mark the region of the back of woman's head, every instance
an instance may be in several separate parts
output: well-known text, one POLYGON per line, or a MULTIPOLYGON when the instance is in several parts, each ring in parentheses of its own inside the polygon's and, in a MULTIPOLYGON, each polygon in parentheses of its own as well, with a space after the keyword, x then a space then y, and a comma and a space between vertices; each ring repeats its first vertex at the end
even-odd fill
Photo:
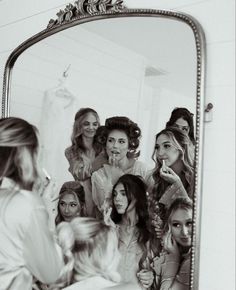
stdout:
POLYGON ((64 254, 68 261, 65 273, 69 274, 70 278, 75 282, 94 276, 102 276, 107 279, 114 280, 118 280, 119 277, 116 272, 119 260, 118 241, 117 235, 115 229, 104 224, 104 222, 91 218, 85 218, 79 217, 74 219, 69 223, 63 222, 59 224, 57 228, 59 244, 61 245, 64 254), (71 276, 73 271, 73 278, 71 276))
POLYGON ((37 129, 26 121, 22 119, 13 117, 5 118, 0 120, 0 161, 1 159, 0 168, 0 178, 7 177, 11 178, 20 185, 23 189, 32 189, 33 184, 39 176, 37 165, 38 142, 37 133, 37 129))
POLYGON ((193 144, 195 143, 194 132, 194 126, 193 117, 193 113, 192 113, 186 108, 175 108, 172 112, 169 120, 166 124, 166 128, 168 127, 175 126, 176 121, 181 118, 187 122, 189 127, 189 132, 188 134, 193 144))
POLYGON ((105 122, 105 125, 98 128, 96 136, 96 140, 104 147, 105 147, 108 136, 111 131, 115 130, 119 130, 125 132, 128 138, 129 146, 129 148, 128 157, 132 158, 134 157, 138 157, 140 153, 136 151, 139 146, 141 134, 141 130, 138 125, 131 120, 127 117, 123 116, 116 116, 108 118, 107 118, 105 122))

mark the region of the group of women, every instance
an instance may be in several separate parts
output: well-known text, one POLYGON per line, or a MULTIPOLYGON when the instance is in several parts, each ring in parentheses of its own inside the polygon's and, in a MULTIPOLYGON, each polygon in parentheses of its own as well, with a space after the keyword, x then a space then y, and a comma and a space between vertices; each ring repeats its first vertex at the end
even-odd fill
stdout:
POLYGON ((4 281, 5 289, 31 289, 29 285, 51 289, 162 289, 189 289, 192 224, 192 203, 194 179, 194 139, 193 116, 186 108, 178 108, 173 111, 165 129, 156 135, 152 158, 155 162, 155 168, 150 170, 144 163, 138 160, 140 154, 138 150, 141 134, 139 126, 127 117, 116 116, 107 119, 102 127, 97 112, 90 108, 79 109, 75 117, 71 146, 64 151, 69 164, 69 170, 75 180, 63 184, 58 197, 58 212, 55 222, 57 226, 56 233, 49 233, 47 225, 46 210, 36 193, 42 184, 36 159, 38 150, 37 129, 22 119, 12 118, 0 119, 0 156, 1 160, 0 171, 1 180, 0 199, 1 228, 5 229, 0 235, 0 282, 4 281), (16 288, 13 283, 18 283, 21 287, 16 288), (32 276, 38 282, 32 283, 32 276), (12 251, 15 245, 17 250, 12 251))

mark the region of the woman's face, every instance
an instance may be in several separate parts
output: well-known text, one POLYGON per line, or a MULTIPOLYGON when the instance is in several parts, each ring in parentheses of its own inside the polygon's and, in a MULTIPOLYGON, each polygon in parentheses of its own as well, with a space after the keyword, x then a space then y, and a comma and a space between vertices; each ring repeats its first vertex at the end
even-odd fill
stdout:
POLYGON ((84 136, 88 138, 93 138, 99 125, 98 121, 94 114, 92 113, 87 113, 82 122, 81 133, 84 136))
POLYGON ((155 149, 156 147, 156 155, 157 159, 161 164, 165 159, 165 164, 170 167, 171 166, 177 161, 180 155, 180 153, 178 149, 173 145, 173 143, 169 137, 164 134, 161 134, 158 138, 157 137, 155 149))
POLYGON ((113 202, 117 212, 120 214, 124 214, 126 211, 129 203, 128 200, 124 186, 122 183, 118 183, 113 192, 113 202))
POLYGON ((106 144, 106 151, 109 157, 113 157, 119 161, 120 160, 127 156, 129 146, 129 142, 127 134, 123 131, 119 130, 112 130, 108 135, 108 136, 106 144))
POLYGON ((80 214, 81 208, 80 204, 73 194, 69 193, 65 193, 59 201, 59 210, 64 220, 64 221, 69 222, 76 216, 79 216, 80 214))
POLYGON ((170 225, 172 236, 178 244, 179 244, 184 247, 192 246, 191 245, 192 225, 192 210, 190 209, 177 209, 173 214, 170 221, 170 225))
POLYGON ((190 128, 188 122, 181 117, 182 118, 177 119, 174 124, 174 126, 178 128, 187 134, 189 134, 190 128))

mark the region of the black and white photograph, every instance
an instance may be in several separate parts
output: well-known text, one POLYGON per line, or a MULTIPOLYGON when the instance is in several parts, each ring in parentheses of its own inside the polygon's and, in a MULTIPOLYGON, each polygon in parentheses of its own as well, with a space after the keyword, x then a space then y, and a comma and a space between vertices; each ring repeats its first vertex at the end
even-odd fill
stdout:
POLYGON ((235 109, 233 53, 235 41, 233 23, 235 18, 234 1, 227 0, 222 12, 220 1, 206 0, 176 1, 113 0, 41 1, 35 0, 10 3, 2 0, 0 4, 0 36, 5 42, 0 50, 2 100, 1 104, 0 139, 0 290, 166 290, 220 290, 233 288, 235 263, 232 259, 235 245, 234 202, 235 163, 231 161, 234 155, 235 109), (211 6, 212 16, 207 14, 211 6), (217 22, 221 17, 222 25, 217 22))

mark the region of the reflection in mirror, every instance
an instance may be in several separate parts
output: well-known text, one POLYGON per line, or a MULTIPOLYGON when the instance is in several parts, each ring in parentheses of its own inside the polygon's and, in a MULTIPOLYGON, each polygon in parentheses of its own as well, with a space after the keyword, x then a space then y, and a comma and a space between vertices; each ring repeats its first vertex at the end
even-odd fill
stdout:
MULTIPOLYGON (((161 269, 163 256, 159 255, 164 246, 179 245, 175 249, 181 255, 181 262, 175 262, 181 272, 187 264, 185 273, 186 284, 184 289, 188 289, 190 266, 190 259, 195 253, 191 252, 192 238, 196 234, 192 228, 192 213, 194 209, 188 195, 191 196, 196 185, 193 181, 198 168, 193 166, 194 137, 197 129, 199 143, 199 118, 201 69, 199 47, 195 30, 184 22, 170 17, 152 17, 148 14, 140 16, 128 14, 121 17, 101 18, 66 29, 47 37, 25 50, 18 58, 11 72, 10 116, 22 117, 39 128, 41 148, 40 153, 40 165, 55 183, 56 198, 57 211, 56 223, 72 219, 72 215, 81 216, 88 214, 88 209, 93 213, 95 209, 88 207, 88 191, 92 194, 95 188, 95 180, 99 181, 99 170, 93 173, 91 182, 73 181, 73 157, 68 149, 71 145, 75 133, 73 127, 75 118, 80 120, 81 108, 93 108, 99 116, 93 113, 87 116, 85 127, 91 123, 101 133, 102 127, 97 128, 99 124, 104 125, 106 120, 114 120, 113 116, 125 116, 141 128, 140 154, 138 158, 148 168, 155 168, 153 176, 146 170, 152 189, 148 194, 143 180, 135 176, 122 175, 121 182, 115 185, 109 192, 114 203, 113 209, 125 216, 130 206, 139 221, 143 218, 139 213, 136 193, 143 197, 142 208, 153 220, 161 223, 150 225, 157 241, 155 244, 158 249, 154 266, 157 283, 170 283, 170 275, 174 275, 167 263, 161 269), (125 183, 133 183, 132 189, 139 185, 134 194, 125 190, 124 204, 128 204, 128 197, 130 193, 130 204, 125 209, 116 201, 116 194, 124 192, 125 183), (177 178, 175 185, 180 186, 176 190, 184 200, 180 200, 172 207, 168 208, 174 195, 164 195, 173 186, 168 183, 174 184, 173 178, 177 178), (180 108, 187 108, 187 114, 195 120, 192 125, 181 118, 180 108), (170 158, 160 158, 160 150, 168 142, 170 158), (182 165, 181 174, 171 172, 173 164, 182 165), (185 142, 186 136, 182 131, 188 132, 193 143, 185 142), (161 131, 166 127, 167 123, 181 129, 170 128, 166 131, 161 131), (185 237, 180 234, 180 224, 186 231, 185 237), (73 203, 73 209, 69 214, 65 209, 73 203), (169 221, 161 217, 165 210, 169 221), (155 175, 164 181, 158 183, 155 175), (184 150, 187 143, 189 150, 184 150), (196 128, 196 117, 198 124, 196 128), (163 230, 164 222, 166 226, 163 230)), ((130 137, 121 130, 111 131, 105 136, 113 142, 122 132, 123 140, 129 141, 130 137)), ((172 289, 179 289, 179 281, 175 280, 172 289)), ((118 153, 111 148, 110 153, 118 156, 118 153)), ((122 274, 130 277, 128 270, 122 274)), ((136 268, 133 273, 136 280, 137 274, 136 268)), ((138 163, 134 158, 131 166, 138 163)), ((124 149, 125 155, 131 146, 124 149)), ((116 165, 109 170, 117 170, 116 165)), ((98 210, 102 209, 103 202, 100 208, 96 205, 98 210)), ((146 240, 150 241, 149 233, 146 240)), ((124 254, 121 259, 127 259, 124 254)), ((54 226, 55 216, 52 221, 54 226)))
POLYGON ((90 107, 98 111, 102 125, 107 117, 116 116, 126 116, 138 124, 142 131, 142 137, 140 145, 141 155, 138 159, 154 167, 151 157, 154 148, 155 134, 165 127, 173 109, 177 107, 186 107, 194 114, 196 110, 196 47, 193 33, 189 26, 182 22, 171 19, 148 17, 128 17, 107 19, 82 24, 57 33, 37 43, 28 49, 17 59, 12 74, 10 106, 10 115, 22 117, 36 125, 40 130, 42 145, 42 165, 57 183, 58 190, 63 182, 72 179, 68 169, 69 165, 64 155, 64 150, 71 144, 70 140, 75 113, 82 107, 90 107))

